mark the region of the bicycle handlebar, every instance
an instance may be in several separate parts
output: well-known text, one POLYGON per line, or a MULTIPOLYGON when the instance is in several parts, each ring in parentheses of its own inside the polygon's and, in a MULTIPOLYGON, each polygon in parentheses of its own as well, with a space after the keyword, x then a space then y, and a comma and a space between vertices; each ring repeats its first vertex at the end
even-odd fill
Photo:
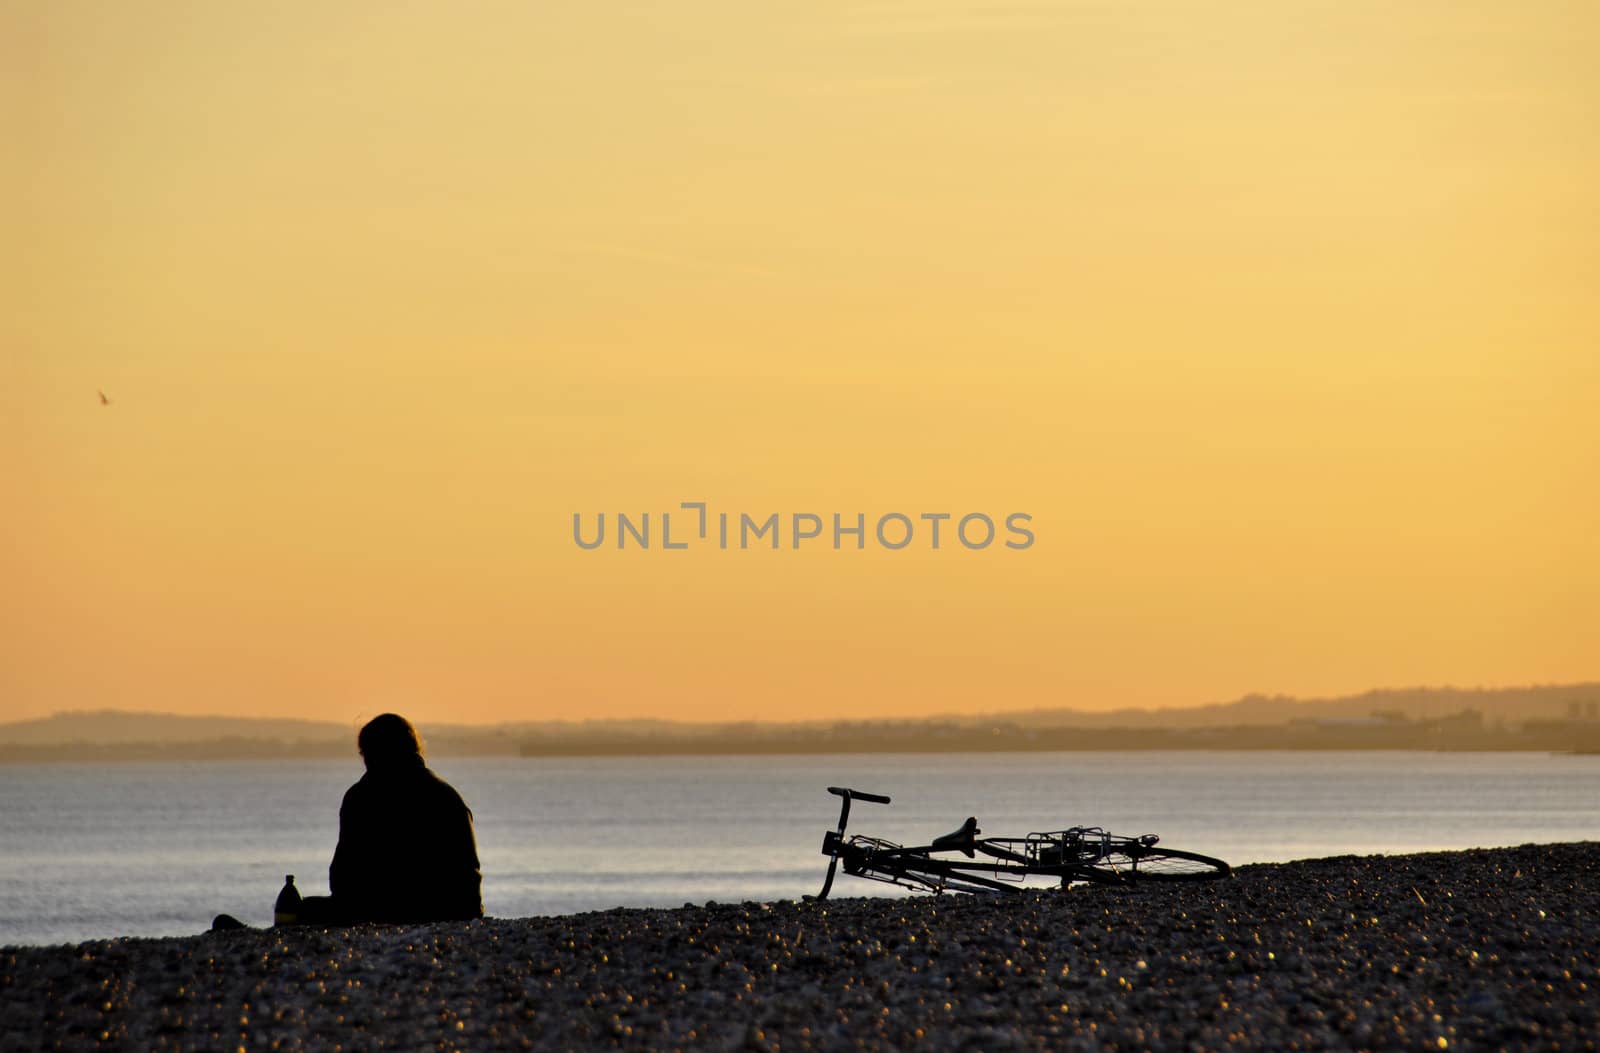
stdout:
POLYGON ((860 800, 874 803, 887 804, 891 803, 890 797, 886 795, 875 794, 844 787, 837 787, 831 786, 826 789, 831 794, 850 799, 860 800))
POLYGON ((823 852, 831 856, 823 887, 814 899, 826 900, 834 879, 841 849, 844 844, 844 834, 853 800, 861 800, 873 803, 890 804, 889 795, 872 794, 846 787, 830 786, 827 792, 842 798, 840 814, 837 829, 825 834, 823 852))

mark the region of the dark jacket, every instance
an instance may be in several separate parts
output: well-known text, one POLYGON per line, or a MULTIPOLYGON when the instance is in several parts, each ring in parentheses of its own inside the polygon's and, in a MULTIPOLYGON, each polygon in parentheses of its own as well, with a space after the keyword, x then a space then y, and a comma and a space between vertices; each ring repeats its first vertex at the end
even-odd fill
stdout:
POLYGON ((420 757, 384 770, 370 770, 345 794, 340 811, 340 838, 330 869, 330 890, 339 910, 352 920, 392 922, 424 922, 482 917, 481 878, 471 811, 456 790, 428 769, 420 757))

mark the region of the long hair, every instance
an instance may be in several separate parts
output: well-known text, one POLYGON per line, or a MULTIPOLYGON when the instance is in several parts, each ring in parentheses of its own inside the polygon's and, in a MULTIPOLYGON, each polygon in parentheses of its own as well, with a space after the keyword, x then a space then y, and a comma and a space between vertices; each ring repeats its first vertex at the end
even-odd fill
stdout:
POLYGON ((422 762, 423 750, 421 741, 412 725, 404 718, 396 714, 386 713, 374 718, 362 727, 358 735, 358 750, 369 768, 387 769, 422 762))

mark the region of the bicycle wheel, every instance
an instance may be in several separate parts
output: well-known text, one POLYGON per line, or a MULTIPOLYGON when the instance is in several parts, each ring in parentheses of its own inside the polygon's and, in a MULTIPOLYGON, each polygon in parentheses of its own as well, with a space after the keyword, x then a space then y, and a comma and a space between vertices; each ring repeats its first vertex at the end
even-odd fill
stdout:
POLYGON ((1108 853, 1092 864, 1082 867, 1078 873, 1086 880, 1098 883, 1202 881, 1228 876, 1231 872, 1229 865, 1220 859, 1182 850, 1136 845, 1129 845, 1108 853))

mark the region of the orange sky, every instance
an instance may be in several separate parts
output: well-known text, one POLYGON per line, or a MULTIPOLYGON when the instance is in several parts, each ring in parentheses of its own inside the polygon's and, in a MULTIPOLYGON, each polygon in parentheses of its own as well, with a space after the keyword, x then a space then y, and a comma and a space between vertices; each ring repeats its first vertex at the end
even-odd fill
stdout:
POLYGON ((1033 707, 1201 704, 1256 690, 1315 695, 1411 684, 1503 685, 1599 678, 1600 230, 1600 7, 1588 3, 962 2, 593 4, 86 2, 0 2, 6 252, 0 259, 0 502, 0 721, 100 706, 339 719, 390 707, 424 721, 651 715, 692 719, 794 719, 1033 707), (571 515, 660 512, 697 499, 730 513, 1031 513, 1033 548, 752 551, 580 551, 571 515))

